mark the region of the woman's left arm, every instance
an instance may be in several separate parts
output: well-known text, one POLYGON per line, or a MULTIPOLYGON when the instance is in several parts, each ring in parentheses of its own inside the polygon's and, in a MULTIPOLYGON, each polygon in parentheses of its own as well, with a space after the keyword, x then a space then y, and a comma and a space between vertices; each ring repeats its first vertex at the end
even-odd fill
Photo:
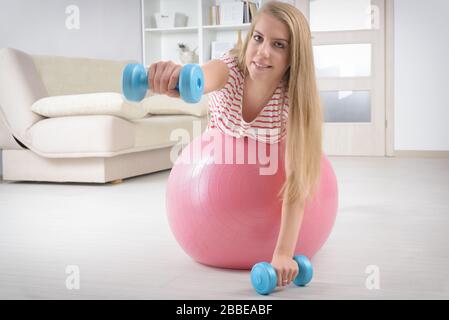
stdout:
MULTIPOLYGON (((298 273, 298 265, 293 259, 293 257, 303 218, 304 213, 304 209, 298 197, 296 201, 290 202, 284 199, 282 206, 281 224, 276 246, 274 251, 271 263, 277 274, 278 286, 284 286, 293 281, 298 273)), ((291 167, 290 167, 288 154, 286 151, 285 156, 285 161, 286 177, 291 173, 291 167)))
POLYGON ((298 199, 296 202, 288 203, 284 200, 282 207, 282 214, 279 234, 271 263, 276 271, 278 280, 278 286, 284 286, 292 282, 298 273, 298 268, 297 264, 293 259, 294 252, 296 247, 297 241, 303 218, 304 210, 298 199))

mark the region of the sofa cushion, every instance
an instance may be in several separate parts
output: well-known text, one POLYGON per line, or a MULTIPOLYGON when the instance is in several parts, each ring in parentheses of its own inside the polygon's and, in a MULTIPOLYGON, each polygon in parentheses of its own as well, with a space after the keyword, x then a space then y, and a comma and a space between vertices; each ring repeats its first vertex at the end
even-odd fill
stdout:
POLYGON ((165 95, 156 95, 150 96, 139 102, 130 102, 125 99, 123 95, 113 92, 107 93, 96 93, 73 95, 69 95, 46 97, 37 101, 31 106, 31 110, 42 116, 53 118, 54 117, 59 117, 83 115, 113 115, 130 120, 140 119, 144 117, 148 114, 165 115, 174 115, 178 114, 191 115, 202 117, 208 114, 208 96, 204 95, 198 103, 194 104, 189 104, 178 98, 172 98, 165 95))
POLYGON ((27 134, 27 139, 32 147, 39 153, 50 154, 65 154, 69 157, 75 156, 79 154, 87 154, 116 152, 134 147, 134 127, 132 123, 126 120, 116 117, 107 115, 99 116, 82 116, 51 118, 40 121, 30 128, 27 134))
POLYGON ((144 108, 142 103, 129 102, 119 93, 109 92, 111 93, 97 93, 74 95, 70 95, 47 97, 41 99, 37 101, 31 106, 31 110, 43 116, 52 118, 59 117, 85 115, 113 115, 122 118, 131 120, 138 119, 145 117, 148 113, 144 108))
POLYGON ((81 116, 50 118, 40 121, 29 129, 26 136, 30 142, 31 150, 45 157, 65 158, 84 157, 107 157, 127 153, 153 149, 172 145, 179 141, 170 139, 171 133, 177 129, 179 129, 193 137, 193 123, 201 124, 204 131, 207 121, 207 117, 200 118, 188 115, 181 115, 153 116, 133 121, 129 121, 110 115, 96 116, 81 116))
POLYGON ((53 56, 37 55, 33 55, 33 60, 45 86, 50 96, 88 93, 99 92, 114 92, 121 93, 121 87, 122 73, 126 64, 135 61, 118 61, 86 58, 53 56))
POLYGON ((30 106, 39 99, 48 95, 45 87, 36 69, 32 57, 21 51, 9 48, 4 48, 0 50, 0 106, 6 125, 19 140, 25 134, 26 130, 36 122, 43 118, 30 110, 30 106))
POLYGON ((202 117, 207 115, 208 109, 208 102, 209 100, 208 95, 203 95, 201 99, 198 103, 194 104, 190 104, 183 101, 182 99, 169 97, 165 95, 153 95, 144 99, 142 103, 144 107, 148 112, 152 114, 167 115, 179 114, 194 115, 198 117, 202 117))

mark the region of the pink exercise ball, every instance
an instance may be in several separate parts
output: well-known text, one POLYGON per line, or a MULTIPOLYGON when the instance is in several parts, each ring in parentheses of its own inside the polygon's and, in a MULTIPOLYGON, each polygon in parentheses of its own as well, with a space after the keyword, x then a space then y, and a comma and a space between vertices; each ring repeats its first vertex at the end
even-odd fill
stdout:
MULTIPOLYGON (((250 269, 256 263, 263 261, 271 262, 279 231, 282 211, 282 202, 277 196, 285 179, 284 163, 285 143, 273 144, 265 144, 246 138, 235 138, 212 129, 203 133, 182 150, 172 169, 168 180, 166 192, 166 206, 169 224, 176 239, 185 252, 198 262, 210 266, 237 269, 250 269)), ((295 253, 305 255, 311 259, 323 245, 329 236, 335 220, 338 206, 338 193, 336 177, 327 156, 323 155, 321 163, 321 179, 320 184, 312 200, 307 203, 295 253)))

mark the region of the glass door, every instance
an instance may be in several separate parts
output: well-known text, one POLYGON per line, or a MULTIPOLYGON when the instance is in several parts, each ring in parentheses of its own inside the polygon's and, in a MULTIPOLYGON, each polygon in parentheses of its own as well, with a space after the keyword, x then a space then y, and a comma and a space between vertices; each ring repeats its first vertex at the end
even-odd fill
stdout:
POLYGON ((329 155, 352 155, 385 156, 385 133, 386 129, 385 112, 385 5, 384 0, 297 0, 296 5, 305 15, 309 21, 313 38, 313 48, 318 82, 324 114, 324 132, 323 143, 324 151, 329 155))

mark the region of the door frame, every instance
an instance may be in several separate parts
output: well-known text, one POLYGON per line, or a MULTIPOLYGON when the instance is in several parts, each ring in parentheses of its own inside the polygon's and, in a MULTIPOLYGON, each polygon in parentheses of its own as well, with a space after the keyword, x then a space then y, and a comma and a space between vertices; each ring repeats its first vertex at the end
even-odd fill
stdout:
POLYGON ((395 107, 394 100, 395 85, 394 70, 395 63, 394 59, 395 55, 394 46, 394 4, 395 0, 385 0, 385 69, 386 67, 385 74, 385 109, 386 122, 385 147, 386 145, 385 155, 389 157, 395 157, 394 141, 395 137, 394 132, 395 122, 394 111, 395 107))

